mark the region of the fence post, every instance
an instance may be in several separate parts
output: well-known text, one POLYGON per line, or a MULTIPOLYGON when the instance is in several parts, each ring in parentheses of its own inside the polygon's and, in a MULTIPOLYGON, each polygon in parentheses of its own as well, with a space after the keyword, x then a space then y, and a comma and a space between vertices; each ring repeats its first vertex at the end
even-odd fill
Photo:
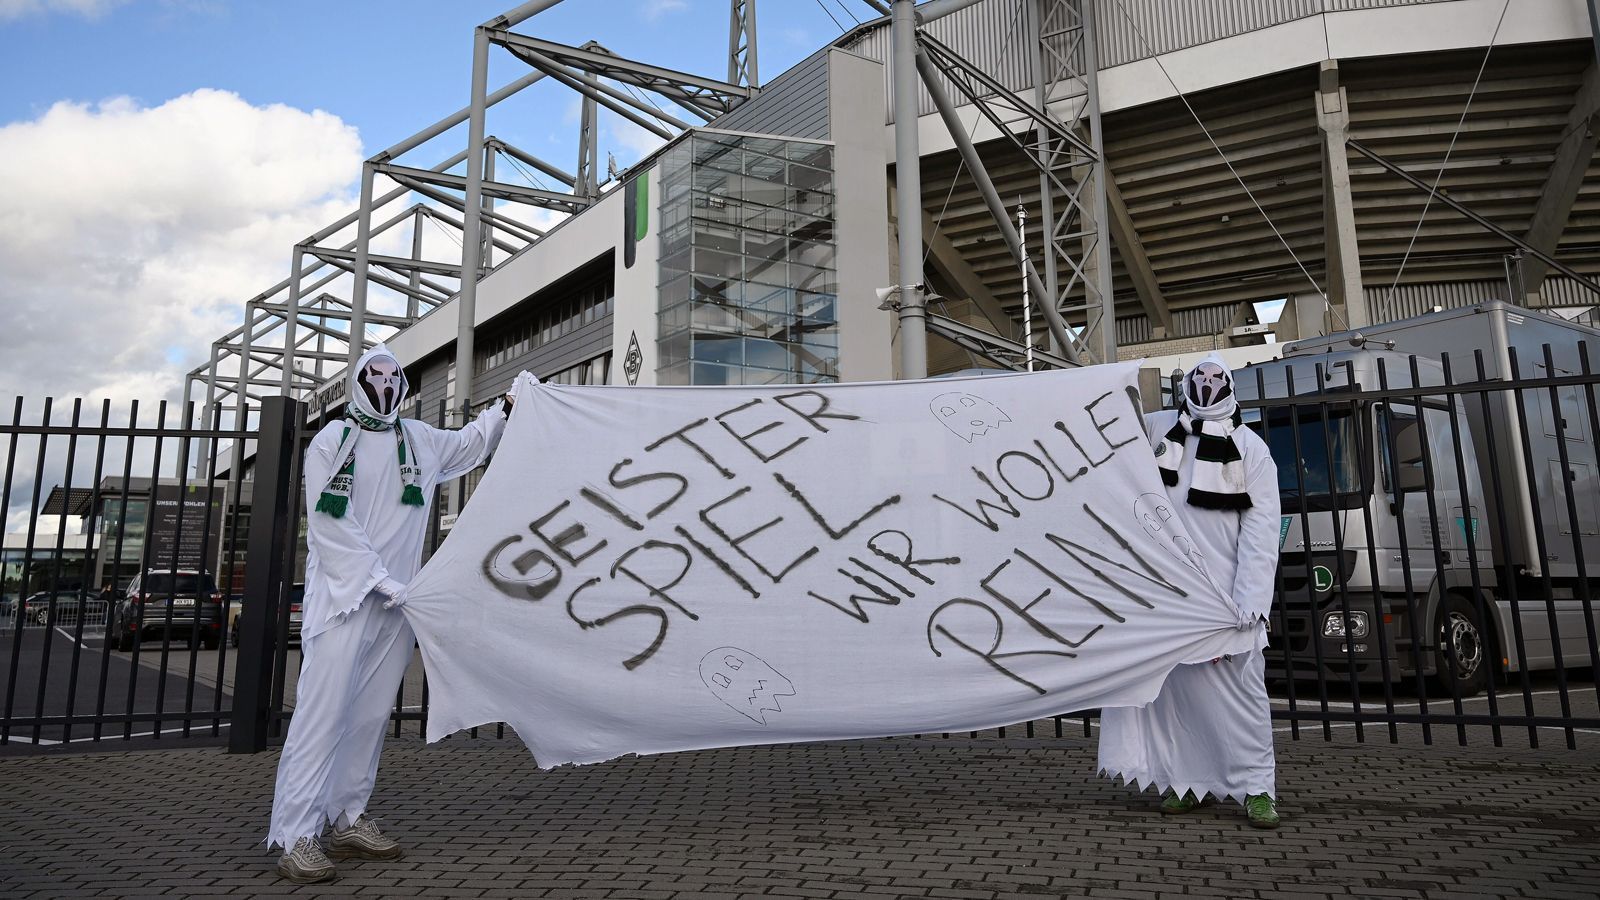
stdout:
POLYGON ((247 540, 247 565, 244 589, 244 607, 240 615, 240 644, 237 658, 229 748, 230 753, 256 753, 266 749, 271 717, 270 697, 279 601, 283 594, 285 567, 298 523, 290 518, 295 506, 295 454, 299 452, 299 424, 304 421, 304 403, 287 397, 266 397, 262 402, 257 438, 251 520, 247 540))

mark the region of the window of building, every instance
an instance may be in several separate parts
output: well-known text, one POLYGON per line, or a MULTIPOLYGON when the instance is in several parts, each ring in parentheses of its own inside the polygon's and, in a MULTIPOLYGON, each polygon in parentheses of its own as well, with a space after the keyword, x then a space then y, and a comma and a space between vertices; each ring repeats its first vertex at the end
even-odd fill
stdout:
POLYGON ((551 298, 539 298, 533 310, 488 334, 482 335, 475 347, 475 372, 479 374, 510 364, 529 352, 612 315, 614 302, 613 276, 608 265, 603 273, 595 272, 570 287, 558 287, 551 298))
POLYGON ((658 382, 662 384, 744 384, 837 382, 838 376, 837 290, 833 217, 832 147, 814 142, 695 131, 666 154, 661 164, 661 249, 659 295, 658 382))

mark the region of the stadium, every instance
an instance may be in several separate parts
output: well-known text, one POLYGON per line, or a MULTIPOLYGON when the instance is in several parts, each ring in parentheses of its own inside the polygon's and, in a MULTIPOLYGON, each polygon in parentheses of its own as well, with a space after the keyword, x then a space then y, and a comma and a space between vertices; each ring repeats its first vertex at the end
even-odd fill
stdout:
POLYGON ((1496 299, 1574 319, 1596 303, 1596 39, 1594 4, 1575 0, 1218 0, 1204 3, 1149 0, 932 0, 898 31, 890 15, 858 25, 769 80, 759 81, 755 3, 733 2, 726 76, 678 72, 615 56, 598 43, 566 47, 536 37, 540 0, 478 27, 470 103, 364 164, 361 207, 290 249, 290 277, 247 302, 244 324, 214 342, 209 363, 189 374, 189 398, 242 413, 260 396, 289 392, 321 409, 338 404, 343 363, 382 338, 405 360, 424 415, 456 416, 498 395, 523 368, 560 383, 720 384, 873 380, 966 370, 1188 357, 1215 349, 1258 360, 1286 341, 1496 299), (574 90, 582 103, 577 166, 552 164, 492 136, 495 104, 546 78, 574 90), (632 166, 602 175, 594 124, 602 107, 651 130, 664 144, 632 166), (422 259, 422 230, 443 225, 463 236, 463 259, 422 259), (525 77, 491 90, 486 59, 505 52, 528 64, 525 77), (414 149, 463 126, 468 145, 439 162, 414 149), (511 169, 540 176, 537 188, 504 176, 511 169), (410 235, 412 255, 379 253, 410 235))

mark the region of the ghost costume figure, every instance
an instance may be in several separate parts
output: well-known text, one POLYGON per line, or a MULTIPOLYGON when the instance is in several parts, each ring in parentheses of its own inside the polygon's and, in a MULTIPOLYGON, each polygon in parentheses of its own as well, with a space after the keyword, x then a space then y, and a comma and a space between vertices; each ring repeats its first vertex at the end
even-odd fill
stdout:
POLYGON ((1214 354, 1196 366, 1184 379, 1180 409, 1147 415, 1146 425, 1166 487, 1167 511, 1181 519, 1193 541, 1188 554, 1239 609, 1238 627, 1256 633, 1253 651, 1174 669, 1155 701, 1142 708, 1108 708, 1102 711, 1099 751, 1099 771, 1138 787, 1154 785, 1166 792, 1162 812, 1185 813, 1209 799, 1231 798, 1245 804, 1252 825, 1271 828, 1277 824, 1273 735, 1264 677, 1265 620, 1271 607, 1279 549, 1280 504, 1277 471, 1264 440, 1240 425, 1231 372, 1214 354))
POLYGON ((327 856, 394 859, 402 852, 364 814, 375 780, 385 726, 413 650, 414 633, 396 603, 419 568, 434 486, 481 466, 497 446, 506 420, 505 406, 495 403, 467 427, 452 432, 398 417, 409 386, 398 360, 381 344, 362 355, 350 376, 348 418, 328 425, 309 443, 303 467, 307 496, 308 553, 303 606, 302 661, 294 712, 279 764, 268 844, 286 848, 278 873, 297 882, 328 880, 335 874, 327 856), (329 823, 334 827, 325 855, 316 839, 329 823))

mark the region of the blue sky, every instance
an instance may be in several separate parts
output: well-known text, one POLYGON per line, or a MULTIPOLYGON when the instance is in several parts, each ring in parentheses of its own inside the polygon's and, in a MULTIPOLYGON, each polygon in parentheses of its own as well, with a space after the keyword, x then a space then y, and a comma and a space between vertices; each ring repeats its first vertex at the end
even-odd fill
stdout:
MULTIPOLYGON (((63 412, 74 398, 111 400, 120 417, 134 398, 146 408, 183 397, 189 372, 207 360, 212 342, 241 323, 246 299, 286 276, 293 243, 353 209, 362 160, 467 104, 473 27, 517 5, 511 0, 0 0, 0 191, 11 204, 0 220, 0 401, 19 393, 31 418, 49 396, 63 412)), ((621 55, 703 75, 726 77, 727 0, 569 0, 517 26, 522 33, 575 45, 594 39, 621 55)), ((863 0, 760 0, 760 70, 766 81, 839 34, 842 27, 874 17, 863 0)), ((568 171, 576 167, 578 95, 548 79, 490 112, 489 132, 568 171)), ((654 147, 656 138, 608 113, 602 113, 599 145, 626 166, 654 147)), ((464 127, 401 160, 428 167, 464 146, 464 127)), ((424 230, 425 256, 458 260, 459 244, 438 225, 424 230)), ((497 47, 492 53, 491 88, 525 74, 528 68, 497 47)), ((45 482, 60 481, 60 459, 50 459, 45 482)), ((29 482, 34 463, 25 457, 17 466, 29 482)), ((500 171, 499 178, 518 182, 523 173, 500 171)))
MULTIPOLYGON (((516 5, 515 0, 372 0, 236 2, 221 0, 0 0, 0 123, 36 118, 59 100, 93 102, 126 94, 147 107, 202 87, 233 91, 253 105, 281 103, 304 110, 322 109, 359 128, 363 145, 371 151, 388 145, 466 103, 473 26, 516 5), (54 3, 111 7, 96 16, 48 9, 54 3), (5 12, 38 7, 13 19, 5 12)), ((519 26, 518 31, 568 44, 596 39, 620 54, 704 75, 725 76, 727 0, 568 0, 519 26)), ((758 5, 761 75, 768 80, 840 31, 823 8, 845 25, 853 24, 845 9, 864 21, 874 15, 862 0, 769 0, 758 5)), ((490 84, 498 85, 528 70, 502 50, 495 50, 490 84)), ((569 95, 553 87, 541 92, 549 118, 564 117, 569 95)), ((535 121, 528 121, 526 135, 501 135, 529 147, 549 140, 535 121)))
MULTIPOLYGON (((362 158, 396 143, 467 104, 474 26, 516 6, 513 0, 0 0, 0 192, 11 198, 13 213, 0 219, 0 391, 151 400, 183 390, 184 374, 207 357, 210 342, 241 321, 244 300, 285 275, 291 244, 352 209, 362 158), (62 341, 91 352, 62 355, 53 348, 62 341)), ((516 26, 519 32, 571 45, 597 40, 619 55, 718 79, 726 76, 728 0, 568 0, 516 26)), ((488 132, 564 170, 576 169, 579 96, 550 78, 490 110, 488 132)), ((758 4, 761 75, 768 81, 872 12, 863 0, 764 0, 758 4)), ((608 153, 626 167, 659 144, 659 138, 604 110, 599 135, 602 176, 608 153)), ((429 167, 464 147, 464 126, 401 158, 405 164, 429 167)), ((502 48, 491 49, 491 90, 531 71, 502 48)), ((460 252, 448 236, 427 231, 425 255, 442 260, 460 252)), ((538 175, 502 169, 500 180, 541 182, 538 175)))

